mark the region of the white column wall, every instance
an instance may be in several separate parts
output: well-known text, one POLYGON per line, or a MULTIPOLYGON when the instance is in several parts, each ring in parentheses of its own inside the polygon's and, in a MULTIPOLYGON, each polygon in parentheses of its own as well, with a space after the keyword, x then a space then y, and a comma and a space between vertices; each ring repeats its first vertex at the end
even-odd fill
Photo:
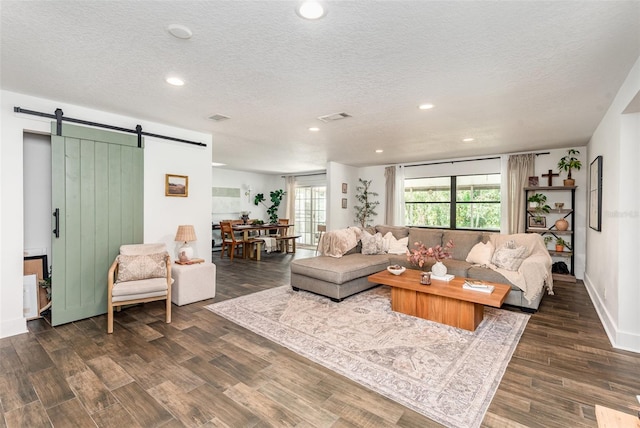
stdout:
POLYGON ((587 228, 587 241, 585 283, 607 333, 614 347, 640 352, 640 323, 638 319, 638 308, 640 304, 637 279, 638 259, 638 232, 640 217, 638 206, 638 166, 640 159, 638 152, 638 114, 626 115, 622 114, 640 90, 640 57, 636 62, 593 135, 588 146, 588 164, 599 155, 603 156, 602 232, 587 228))
MULTIPOLYGON (((23 204, 23 143, 25 131, 46 134, 50 133, 50 119, 14 113, 12 107, 17 106, 27 109, 53 113, 56 108, 63 109, 65 116, 109 124, 131 129, 140 123, 145 131, 206 143, 205 148, 146 138, 145 158, 144 237, 145 242, 166 242, 170 249, 175 245, 174 238, 177 225, 188 221, 195 226, 198 241, 192 246, 200 257, 210 260, 211 233, 210 220, 211 180, 210 165, 212 154, 211 135, 59 102, 6 91, 0 91, 0 125, 1 129, 0 152, 0 338, 26 332, 26 322, 22 314, 23 302, 22 286, 24 219, 23 204), (164 173, 180 173, 189 176, 189 198, 169 198, 164 196, 164 173)), ((50 189, 41 190, 50 193, 50 189)))

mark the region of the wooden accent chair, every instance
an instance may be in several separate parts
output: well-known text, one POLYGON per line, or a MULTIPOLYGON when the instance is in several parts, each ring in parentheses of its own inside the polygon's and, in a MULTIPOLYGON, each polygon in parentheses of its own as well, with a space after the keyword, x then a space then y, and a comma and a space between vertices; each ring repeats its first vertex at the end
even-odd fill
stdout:
POLYGON ((134 244, 120 246, 120 253, 113 262, 108 272, 108 297, 107 315, 108 319, 107 332, 113 333, 114 308, 120 309, 123 305, 128 305, 162 300, 166 300, 166 323, 171 323, 171 287, 173 280, 171 276, 171 260, 165 244, 134 244))
POLYGON ((245 248, 243 240, 238 240, 232 228, 232 223, 229 221, 221 221, 220 223, 221 231, 222 243, 221 258, 225 254, 225 249, 229 248, 229 252, 230 260, 232 261, 235 253, 242 247, 242 257, 245 258, 245 248))

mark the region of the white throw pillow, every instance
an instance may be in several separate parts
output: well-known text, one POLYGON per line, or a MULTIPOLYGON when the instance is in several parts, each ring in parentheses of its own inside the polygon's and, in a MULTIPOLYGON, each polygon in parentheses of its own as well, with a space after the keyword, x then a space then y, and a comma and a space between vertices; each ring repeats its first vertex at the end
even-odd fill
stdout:
POLYGON ((495 250, 493 245, 490 241, 485 244, 481 242, 475 245, 470 251, 465 260, 469 263, 481 265, 486 266, 490 264, 495 250))
POLYGON ((386 241, 387 251, 390 254, 394 254, 403 255, 407 253, 408 249, 408 236, 400 239, 396 239, 392 232, 388 232, 384 237, 385 243, 386 241))
POLYGON ((361 236, 362 248, 362 254, 366 255, 385 254, 385 241, 380 232, 373 235, 364 230, 361 236))
POLYGON ((524 260, 526 256, 527 247, 521 246, 514 248, 509 248, 509 243, 506 245, 501 247, 496 250, 492 258, 492 263, 496 265, 497 267, 516 272, 524 260))

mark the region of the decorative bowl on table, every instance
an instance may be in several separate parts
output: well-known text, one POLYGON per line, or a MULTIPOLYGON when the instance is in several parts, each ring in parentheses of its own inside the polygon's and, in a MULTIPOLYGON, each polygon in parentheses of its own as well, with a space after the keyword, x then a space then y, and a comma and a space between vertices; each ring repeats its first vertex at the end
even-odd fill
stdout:
POLYGON ((399 275, 406 271, 406 268, 400 265, 392 265, 387 267, 387 270, 391 273, 395 275, 399 275))

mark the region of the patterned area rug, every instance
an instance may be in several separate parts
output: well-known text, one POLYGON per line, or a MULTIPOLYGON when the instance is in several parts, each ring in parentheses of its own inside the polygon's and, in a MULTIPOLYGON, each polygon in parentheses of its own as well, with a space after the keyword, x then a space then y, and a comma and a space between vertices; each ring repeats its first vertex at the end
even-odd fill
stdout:
POLYGON ((209 305, 207 309, 357 382, 442 424, 453 427, 476 427, 480 425, 529 318, 527 314, 485 307, 485 318, 474 333, 394 312, 390 309, 390 288, 382 286, 351 297, 340 303, 306 292, 293 292, 289 286, 284 286, 209 305))

